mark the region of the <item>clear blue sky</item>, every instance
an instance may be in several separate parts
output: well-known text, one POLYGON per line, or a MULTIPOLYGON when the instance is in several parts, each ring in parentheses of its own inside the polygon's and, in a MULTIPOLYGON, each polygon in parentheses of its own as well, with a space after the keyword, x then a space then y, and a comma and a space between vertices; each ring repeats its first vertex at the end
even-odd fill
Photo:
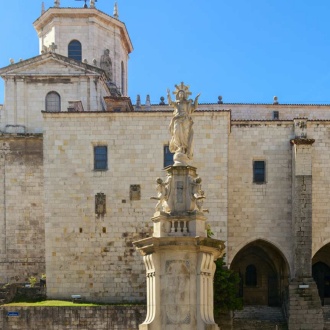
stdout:
MULTIPOLYGON (((200 103, 216 103, 218 95, 222 95, 225 103, 271 103, 274 95, 278 96, 280 103, 330 103, 330 0, 308 0, 171 0, 162 1, 148 0, 118 0, 119 10, 119 19, 126 23, 134 48, 129 63, 129 94, 135 104, 136 95, 140 93, 143 104, 148 93, 152 103, 158 103, 160 96, 165 96, 168 86, 172 91, 174 85, 183 81, 191 86, 193 97, 200 92, 200 103)), ((31 23, 40 16, 42 1, 36 0, 2 0, 0 11, 0 67, 8 66, 10 57, 17 61, 38 55, 38 38, 31 23)), ((96 7, 112 16, 114 0, 98 0, 96 7)), ((85 3, 72 0, 61 0, 61 7, 80 7, 85 3)), ((54 0, 44 0, 46 10, 54 4, 54 0)), ((2 78, 0 88, 0 103, 4 102, 2 78)))

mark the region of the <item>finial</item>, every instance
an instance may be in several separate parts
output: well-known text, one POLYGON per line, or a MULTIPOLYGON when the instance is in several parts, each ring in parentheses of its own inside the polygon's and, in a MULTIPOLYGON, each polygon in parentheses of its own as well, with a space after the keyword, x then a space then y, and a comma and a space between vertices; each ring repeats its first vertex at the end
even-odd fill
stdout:
POLYGON ((118 19, 119 17, 118 6, 117 2, 115 2, 113 15, 114 17, 114 18, 118 19))
POLYGON ((92 61, 94 66, 97 66, 97 61, 94 57, 93 61, 92 61))
POLYGON ((60 7, 60 0, 54 0, 54 7, 60 7))
POLYGON ((95 8, 95 0, 90 0, 90 8, 95 8))
POLYGON ((223 104, 222 97, 223 96, 218 96, 218 104, 223 104))
POLYGON ((150 95, 147 95, 146 97, 146 101, 145 106, 147 110, 150 110, 151 104, 150 99, 150 95))
POLYGON ((165 105, 165 101, 164 103, 165 98, 162 96, 161 98, 160 96, 160 101, 159 105, 165 105))
POLYGON ((44 54, 48 52, 48 50, 47 46, 43 45, 42 46, 41 54, 44 54))
POLYGON ((275 105, 280 104, 278 102, 278 98, 279 97, 275 96, 273 98, 273 104, 275 105))
POLYGON ((136 106, 136 108, 140 108, 141 106, 141 102, 140 95, 137 95, 136 106))
POLYGON ((15 63, 14 59, 10 58, 10 64, 14 64, 15 63))
POLYGON ((45 5, 43 1, 42 4, 41 15, 44 14, 45 10, 45 5))

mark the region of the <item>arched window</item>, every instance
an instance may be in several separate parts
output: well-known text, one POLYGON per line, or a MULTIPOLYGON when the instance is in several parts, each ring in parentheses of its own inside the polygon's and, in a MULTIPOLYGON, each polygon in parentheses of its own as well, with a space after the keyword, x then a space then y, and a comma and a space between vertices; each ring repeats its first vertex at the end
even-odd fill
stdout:
POLYGON ((81 61, 82 59, 82 48, 81 43, 77 40, 73 40, 69 43, 68 48, 68 57, 74 59, 78 61, 81 61))
POLYGON ((124 95, 125 95, 125 79, 124 64, 122 60, 121 65, 121 94, 124 95))
POLYGON ((61 110, 61 100, 60 95, 56 92, 49 92, 46 97, 46 111, 49 112, 60 112, 61 110))
POLYGON ((246 267, 245 278, 245 285, 248 286, 257 286, 257 271, 255 266, 251 264, 246 267))

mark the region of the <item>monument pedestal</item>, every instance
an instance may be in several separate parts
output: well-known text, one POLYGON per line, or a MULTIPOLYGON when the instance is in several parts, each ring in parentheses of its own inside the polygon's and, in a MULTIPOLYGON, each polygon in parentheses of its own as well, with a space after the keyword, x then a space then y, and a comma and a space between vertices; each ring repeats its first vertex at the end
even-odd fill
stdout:
POLYGON ((147 315, 146 319, 139 329, 158 330, 164 329, 169 330, 194 330, 219 329, 213 319, 213 278, 215 270, 214 260, 220 257, 223 253, 224 246, 222 241, 209 238, 193 237, 151 237, 134 243, 142 255, 146 267, 147 287, 147 315))

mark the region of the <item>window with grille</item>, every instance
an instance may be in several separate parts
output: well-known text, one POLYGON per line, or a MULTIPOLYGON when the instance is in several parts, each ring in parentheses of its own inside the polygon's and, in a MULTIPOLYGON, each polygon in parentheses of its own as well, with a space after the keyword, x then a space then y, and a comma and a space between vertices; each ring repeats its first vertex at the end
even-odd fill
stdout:
POLYGON ((49 92, 46 97, 46 103, 45 107, 47 112, 60 112, 61 110, 61 100, 60 95, 56 92, 49 92))
POLYGON ((266 166, 265 161, 254 161, 253 164, 253 182, 256 183, 265 183, 266 175, 265 177, 266 166))
POLYGON ((78 40, 74 40, 70 42, 68 46, 68 57, 74 59, 78 61, 82 61, 82 48, 81 44, 78 40))
POLYGON ((108 163, 107 146, 95 146, 94 149, 94 170, 107 170, 108 168, 108 163))

